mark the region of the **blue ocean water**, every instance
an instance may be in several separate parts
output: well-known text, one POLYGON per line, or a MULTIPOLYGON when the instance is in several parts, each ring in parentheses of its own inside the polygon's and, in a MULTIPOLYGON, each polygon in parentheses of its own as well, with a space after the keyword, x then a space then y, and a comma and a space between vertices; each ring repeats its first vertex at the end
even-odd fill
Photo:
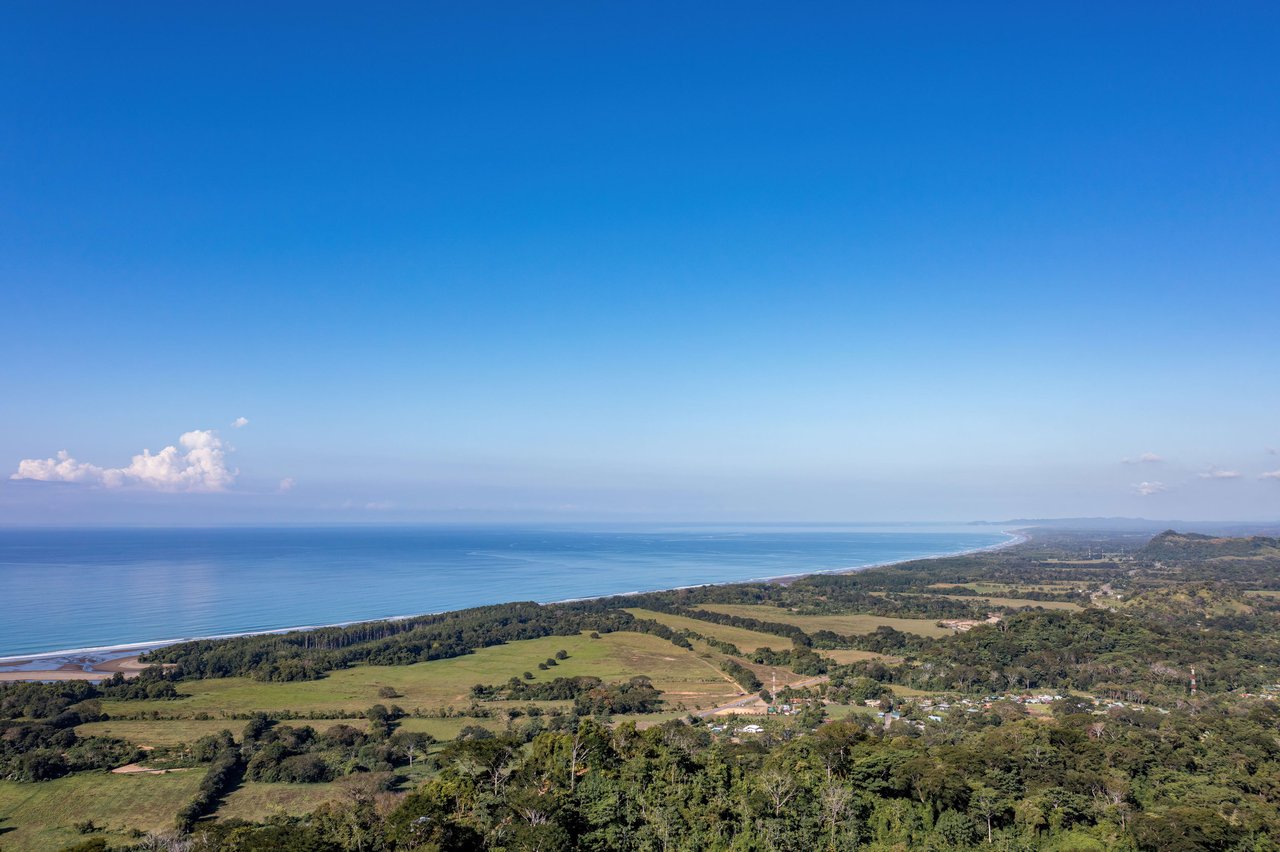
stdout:
POLYGON ((0 657, 375 619, 519 600, 550 601, 845 569, 993 546, 1010 538, 989 528, 895 527, 681 527, 613 529, 386 527, 165 529, 0 530, 0 657))

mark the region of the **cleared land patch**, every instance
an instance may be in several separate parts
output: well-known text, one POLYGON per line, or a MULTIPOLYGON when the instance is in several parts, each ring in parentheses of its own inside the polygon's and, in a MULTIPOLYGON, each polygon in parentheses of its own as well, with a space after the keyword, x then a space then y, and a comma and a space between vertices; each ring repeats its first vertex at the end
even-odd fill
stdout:
POLYGON ((888 626, 900 631, 934 637, 950 635, 952 631, 937 625, 936 620, 877 616, 859 613, 841 614, 799 615, 787 609, 765 605, 703 604, 702 609, 733 615, 795 625, 808 632, 827 630, 846 635, 857 635, 870 633, 881 626, 888 626))
POLYGON ((216 814, 218 820, 236 818, 251 821, 259 821, 278 814, 301 815, 313 811, 324 803, 341 799, 345 794, 345 788, 339 783, 324 784, 270 783, 246 781, 228 795, 216 814))
POLYGON ((128 836, 128 830, 172 832, 176 812, 193 797, 204 773, 200 770, 159 775, 141 774, 115 775, 108 773, 84 773, 39 783, 0 782, 0 828, 13 829, 0 835, 2 848, 35 852, 61 849, 86 838, 71 827, 76 823, 89 819, 106 830, 92 834, 122 845, 137 842, 128 836))
POLYGON ((830 650, 822 649, 816 651, 819 655, 830 659, 839 664, 843 665, 870 660, 878 660, 888 663, 902 662, 900 658, 869 651, 853 649, 842 649, 830 650))
MULTIPOLYGON (((226 719, 210 720, 111 720, 84 724, 75 728, 77 735, 84 737, 99 736, 119 737, 139 746, 170 746, 193 742, 203 736, 217 733, 222 730, 231 730, 237 737, 246 722, 226 719)), ((330 722, 310 722, 313 726, 336 724, 338 720, 330 722)), ((361 726, 366 724, 362 718, 357 724, 361 726)))
POLYGON ((1074 593, 1079 591, 1081 586, 1077 583, 1006 584, 1001 583, 972 582, 968 583, 933 583, 927 588, 934 589, 944 589, 967 588, 976 592, 981 595, 990 595, 1016 597, 1021 593, 1031 591, 1057 593, 1074 593))
MULTIPOLYGON (((749 653, 760 648, 769 648, 775 650, 785 650, 792 647, 791 640, 785 637, 738 627, 718 624, 695 618, 637 608, 631 608, 626 610, 637 618, 654 620, 675 630, 692 630, 702 635, 733 644, 744 653, 749 653)), ((705 609, 713 609, 708 605, 705 609)))
MULTIPOLYGON (((103 702, 104 711, 115 717, 155 712, 163 716, 191 718, 197 714, 303 711, 343 712, 355 716, 374 704, 397 704, 407 710, 452 707, 461 710, 470 705, 469 689, 474 684, 500 684, 529 671, 535 684, 563 676, 596 676, 607 682, 625 680, 636 675, 648 675, 662 692, 714 696, 724 695, 726 684, 691 652, 649 634, 618 632, 592 639, 585 635, 544 637, 481 649, 470 655, 403 666, 361 666, 334 671, 321 680, 270 684, 241 677, 183 682, 179 690, 189 696, 175 700, 103 702), (537 666, 561 650, 570 656, 544 671, 537 666), (378 692, 387 687, 397 692, 397 698, 381 697, 378 692)), ((324 719, 310 724, 324 725, 324 719)))
POLYGON ((1074 602, 1054 601, 1048 601, 1011 597, 997 597, 954 595, 943 594, 934 596, 960 601, 969 601, 991 606, 1007 607, 1015 609, 1026 608, 1039 608, 1073 611, 1080 611, 1084 608, 1074 602))

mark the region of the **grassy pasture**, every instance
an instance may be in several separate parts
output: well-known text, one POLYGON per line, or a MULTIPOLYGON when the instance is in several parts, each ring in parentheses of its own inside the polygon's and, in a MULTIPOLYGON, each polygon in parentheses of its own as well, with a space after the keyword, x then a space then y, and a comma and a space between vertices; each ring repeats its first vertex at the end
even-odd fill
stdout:
POLYGON ((968 583, 933 583, 927 588, 934 589, 944 589, 966 588, 974 591, 981 595, 987 595, 1016 597, 1023 591, 1049 592, 1053 593, 1076 592, 1081 586, 1077 583, 1012 584, 979 582, 968 583))
POLYGON ((85 839, 71 827, 74 823, 89 819, 107 830, 93 834, 121 845, 132 842, 127 833, 130 829, 162 832, 173 831, 175 813, 193 797, 205 772, 197 770, 159 775, 114 775, 107 773, 83 773, 37 784, 0 781, 0 848, 36 852, 59 849, 85 839))
POLYGON ((901 658, 885 655, 870 651, 851 649, 843 649, 829 650, 824 649, 815 651, 820 655, 842 665, 869 660, 880 660, 887 663, 895 663, 900 662, 901 658))
MULTIPOLYGON (((626 611, 640 619, 651 619, 676 630, 692 630, 702 635, 733 644, 744 653, 749 653, 760 648, 769 648, 775 650, 786 650, 792 648, 791 640, 785 637, 732 626, 720 625, 695 618, 637 608, 630 608, 626 611)), ((714 609, 709 606, 705 609, 714 609)))
MULTIPOLYGON (((322 730, 342 722, 364 728, 363 711, 375 703, 425 709, 469 706, 471 685, 501 683, 528 670, 538 683, 560 676, 596 675, 609 683, 645 673, 673 705, 710 707, 737 698, 740 690, 717 669, 722 656, 700 642, 692 652, 648 634, 620 632, 592 639, 587 635, 533 639, 480 650, 464 657, 405 666, 361 666, 332 673, 321 681, 270 683, 238 678, 183 682, 178 689, 187 696, 176 700, 102 702, 109 716, 157 713, 157 719, 112 719, 80 726, 79 734, 118 736, 140 745, 165 746, 191 741, 226 728, 239 737, 245 720, 222 718, 222 714, 316 710, 344 712, 345 719, 285 721, 322 730), (536 666, 563 648, 570 656, 544 672, 536 666), (377 694, 384 686, 397 690, 399 698, 383 698, 377 694), (202 712, 215 718, 194 719, 202 712)), ((41 784, 0 783, 0 849, 56 850, 83 839, 70 825, 89 818, 107 831, 94 834, 120 846, 129 841, 128 830, 170 831, 178 809, 191 799, 205 771, 203 766, 190 771, 159 775, 80 774, 41 784)), ((276 813, 303 813, 344 794, 341 781, 326 785, 244 783, 221 805, 216 818, 260 819, 276 813)), ((507 722, 500 712, 492 718, 404 718, 398 723, 402 730, 426 732, 441 741, 452 739, 467 724, 501 730, 507 722)), ((664 713, 617 718, 646 726, 685 715, 672 708, 664 713)), ((484 705, 496 710, 525 707, 528 702, 496 702, 484 705)), ((788 640, 762 634, 751 634, 786 648, 788 640)), ((545 708, 567 706, 567 702, 537 702, 545 708)), ((697 622, 701 632, 718 627, 697 622)), ((764 644, 745 642, 751 650, 764 644)))
MULTIPOLYGON (((238 739, 245 722, 240 720, 221 719, 215 720, 111 720, 80 725, 75 731, 81 737, 100 736, 119 737, 139 746, 170 746, 193 742, 203 736, 216 733, 224 729, 230 730, 238 739)), ((311 722, 312 726, 336 724, 337 720, 331 722, 311 722)), ((362 727, 367 723, 362 719, 353 723, 348 720, 341 720, 362 727)))
POLYGON ((624 680, 639 674, 649 675, 660 690, 685 696, 723 695, 727 684, 696 655, 648 634, 619 632, 592 639, 585 635, 539 638, 486 648, 461 657, 402 666, 360 666, 332 672, 322 680, 290 683, 265 683, 241 677, 184 682, 179 689, 188 697, 158 701, 102 702, 109 716, 155 712, 163 716, 192 718, 196 713, 220 714, 296 710, 339 711, 355 717, 374 704, 397 704, 405 709, 451 707, 462 709, 470 704, 469 692, 471 685, 503 683, 528 671, 535 675, 533 682, 544 682, 559 676, 597 676, 608 682, 624 680), (563 648, 570 657, 544 672, 536 666, 563 648), (384 699, 377 694, 382 687, 394 688, 400 697, 384 699))
POLYGON ((827 630, 846 635, 854 635, 870 633, 880 626, 888 626, 903 632, 934 637, 950 635, 950 629, 938 627, 934 619, 894 618, 857 613, 843 614, 798 615, 786 609, 765 605, 703 604, 702 609, 733 615, 795 625, 808 632, 827 630))
POLYGON ((228 796, 217 811, 216 816, 218 820, 236 818, 251 821, 259 821, 278 814, 301 815, 313 811, 323 803, 340 799, 345 795, 345 789, 339 782, 323 784, 272 783, 245 781, 228 796))
POLYGON ((948 695, 950 693, 937 691, 923 690, 897 684, 889 684, 888 687, 895 695, 902 697, 928 697, 944 695, 948 695))
POLYGON ((1040 607, 1046 609, 1052 609, 1072 611, 1080 611, 1084 608, 1074 602, 1056 601, 1046 601, 1031 599, 1010 597, 967 596, 942 594, 934 597, 942 597, 959 601, 967 601, 992 606, 1006 607, 1015 609, 1040 607))

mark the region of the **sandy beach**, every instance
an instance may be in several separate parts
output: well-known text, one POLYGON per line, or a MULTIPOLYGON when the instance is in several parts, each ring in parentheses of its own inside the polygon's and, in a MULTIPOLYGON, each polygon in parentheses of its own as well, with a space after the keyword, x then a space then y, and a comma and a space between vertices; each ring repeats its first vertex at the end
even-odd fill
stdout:
POLYGON ((138 655, 113 657, 109 659, 86 657, 71 659, 64 657, 52 657, 45 660, 37 658, 0 663, 0 683, 26 681, 100 681, 119 673, 126 678, 134 678, 149 665, 139 662, 138 655))

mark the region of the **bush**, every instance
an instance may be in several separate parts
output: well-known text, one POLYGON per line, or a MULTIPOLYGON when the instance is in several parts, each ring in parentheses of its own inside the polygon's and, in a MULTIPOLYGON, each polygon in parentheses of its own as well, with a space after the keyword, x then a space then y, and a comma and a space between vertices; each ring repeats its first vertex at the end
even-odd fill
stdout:
POLYGON ((178 812, 176 821, 179 832, 184 834, 189 833, 199 819, 215 809, 220 798, 227 793, 238 780, 242 770, 240 749, 233 744, 221 749, 211 764, 193 800, 178 812))

